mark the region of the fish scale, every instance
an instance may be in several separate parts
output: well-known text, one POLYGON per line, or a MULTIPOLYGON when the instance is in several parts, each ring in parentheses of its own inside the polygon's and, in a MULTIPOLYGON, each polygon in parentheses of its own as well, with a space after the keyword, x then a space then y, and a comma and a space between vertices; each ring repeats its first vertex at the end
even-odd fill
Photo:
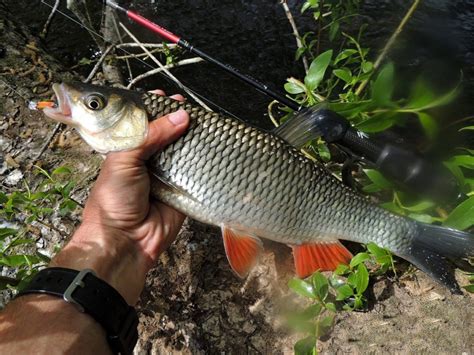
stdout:
POLYGON ((153 158, 148 165, 168 186, 160 190, 157 197, 188 215, 203 222, 218 225, 223 225, 279 242, 296 245, 312 241, 332 240, 339 238, 365 243, 373 241, 396 252, 403 253, 409 248, 412 239, 418 228, 413 221, 391 214, 375 205, 343 185, 318 163, 309 160, 297 150, 272 133, 266 133, 232 118, 226 117, 197 108, 186 102, 180 103, 169 98, 146 93, 142 98, 150 117, 158 117, 182 108, 190 114, 191 120, 190 128, 184 135, 153 158), (178 202, 175 196, 181 192, 185 195, 178 202), (169 186, 174 187, 175 191, 169 191, 169 186))

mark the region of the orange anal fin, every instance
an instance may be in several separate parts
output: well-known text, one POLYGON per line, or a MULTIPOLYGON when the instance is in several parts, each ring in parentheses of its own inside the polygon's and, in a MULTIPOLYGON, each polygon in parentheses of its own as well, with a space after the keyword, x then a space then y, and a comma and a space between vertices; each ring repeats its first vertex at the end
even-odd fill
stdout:
POLYGON ((339 264, 349 264, 352 257, 352 255, 337 239, 336 241, 298 245, 293 245, 292 247, 297 277, 303 278, 308 276, 318 270, 323 271, 332 271, 336 269, 339 264))
POLYGON ((226 255, 232 269, 239 277, 244 278, 250 271, 257 262, 260 255, 263 250, 262 242, 257 238, 236 230, 223 226, 222 227, 222 233, 226 255))

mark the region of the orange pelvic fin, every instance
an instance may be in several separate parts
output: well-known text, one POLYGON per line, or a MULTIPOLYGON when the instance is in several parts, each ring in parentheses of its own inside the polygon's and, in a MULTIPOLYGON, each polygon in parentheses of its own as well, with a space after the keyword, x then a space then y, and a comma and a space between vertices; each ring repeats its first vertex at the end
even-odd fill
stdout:
POLYGON ((334 271, 339 264, 349 264, 352 257, 352 255, 338 240, 333 241, 292 246, 297 277, 303 278, 308 276, 318 270, 323 271, 334 271))
POLYGON ((244 278, 250 271, 257 262, 260 255, 263 250, 262 241, 258 238, 247 234, 224 226, 222 226, 222 232, 226 254, 231 267, 233 270, 239 277, 244 278))

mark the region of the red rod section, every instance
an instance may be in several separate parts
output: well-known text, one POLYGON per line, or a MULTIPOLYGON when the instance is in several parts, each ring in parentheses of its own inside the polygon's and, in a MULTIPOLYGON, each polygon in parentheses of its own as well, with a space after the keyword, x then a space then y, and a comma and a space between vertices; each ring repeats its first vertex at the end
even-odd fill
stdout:
POLYGON ((180 37, 174 34, 162 27, 137 14, 127 9, 126 13, 128 17, 137 23, 147 28, 156 33, 162 37, 176 44, 180 41, 180 37))

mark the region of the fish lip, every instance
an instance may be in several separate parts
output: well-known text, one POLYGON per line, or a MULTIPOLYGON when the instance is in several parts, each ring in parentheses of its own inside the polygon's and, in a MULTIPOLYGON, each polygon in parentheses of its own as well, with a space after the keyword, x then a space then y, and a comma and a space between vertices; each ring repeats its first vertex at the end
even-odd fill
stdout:
POLYGON ((49 117, 58 121, 68 124, 72 124, 72 113, 68 95, 67 96, 66 86, 64 83, 60 84, 55 83, 53 86, 53 91, 54 91, 57 103, 57 106, 53 108, 48 107, 43 109, 43 112, 49 117))

